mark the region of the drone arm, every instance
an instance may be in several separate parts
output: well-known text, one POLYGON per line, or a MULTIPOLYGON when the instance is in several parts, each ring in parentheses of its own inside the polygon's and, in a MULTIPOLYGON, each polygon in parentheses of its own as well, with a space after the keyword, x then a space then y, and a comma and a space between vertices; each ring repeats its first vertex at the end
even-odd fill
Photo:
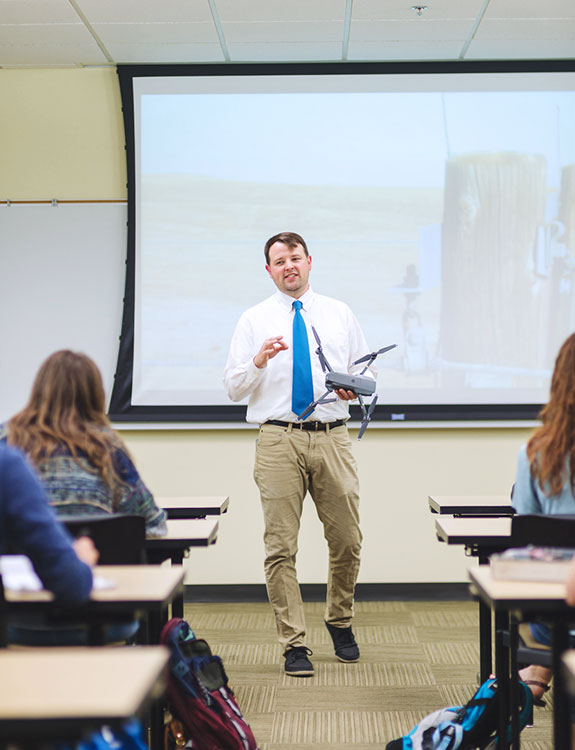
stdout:
POLYGON ((302 412, 297 416, 297 421, 302 421, 306 419, 315 409, 318 404, 330 403, 337 400, 336 398, 326 399, 326 395, 327 397, 331 391, 329 388, 320 398, 313 402, 302 412))

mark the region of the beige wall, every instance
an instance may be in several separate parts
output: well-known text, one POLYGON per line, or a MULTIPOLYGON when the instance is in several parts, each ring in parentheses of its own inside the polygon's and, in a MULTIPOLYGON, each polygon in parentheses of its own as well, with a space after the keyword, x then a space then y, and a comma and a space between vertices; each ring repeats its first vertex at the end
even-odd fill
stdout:
MULTIPOLYGON (((516 453, 529 431, 517 428, 464 429, 404 428, 379 429, 372 426, 355 448, 361 479, 361 512, 364 541, 360 582, 444 582, 465 580, 467 565, 476 563, 465 557, 462 549, 441 544, 435 538, 433 517, 428 509, 427 494, 499 494, 508 492, 514 479, 516 453)), ((191 583, 257 583, 262 581, 262 525, 258 494, 252 478, 255 429, 233 430, 132 431, 123 433, 149 486, 157 495, 230 494, 230 509, 221 521, 218 541, 212 549, 192 551, 186 580, 191 583)), ((326 546, 312 504, 308 500, 301 531, 298 567, 301 582, 312 583, 326 580, 326 546)))
MULTIPOLYGON (((360 469, 364 547, 361 582, 436 582, 465 580, 467 562, 461 548, 447 548, 435 540, 433 518, 427 508, 427 494, 498 494, 508 492, 513 480, 517 450, 530 431, 523 427, 483 428, 410 428, 405 426, 378 428, 373 425, 355 449, 360 469)), ((66 70, 0 70, 0 198, 13 200, 66 199, 89 200, 114 200, 126 198, 123 129, 118 81, 114 69, 66 70)), ((258 497, 252 478, 255 432, 251 429, 207 430, 149 430, 127 430, 124 434, 145 480, 157 495, 230 494, 230 512, 222 519, 218 541, 212 549, 193 551, 188 564, 188 583, 262 583, 262 525, 258 497)), ((300 541, 299 567, 301 582, 319 582, 326 579, 326 548, 311 502, 305 512, 300 541)))

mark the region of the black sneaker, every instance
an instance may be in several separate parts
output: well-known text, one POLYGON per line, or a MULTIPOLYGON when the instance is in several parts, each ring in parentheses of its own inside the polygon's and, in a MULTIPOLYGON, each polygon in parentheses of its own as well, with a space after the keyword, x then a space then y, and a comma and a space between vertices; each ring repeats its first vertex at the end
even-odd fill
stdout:
POLYGON ((284 653, 285 663, 284 669, 287 674, 300 677, 313 676, 314 672, 314 667, 308 657, 313 653, 310 649, 304 646, 290 648, 284 653))
POLYGON ((360 657, 360 652, 354 636, 352 630, 351 626, 343 628, 334 627, 325 621, 326 626, 334 644, 335 654, 338 659, 343 662, 358 662, 360 657))

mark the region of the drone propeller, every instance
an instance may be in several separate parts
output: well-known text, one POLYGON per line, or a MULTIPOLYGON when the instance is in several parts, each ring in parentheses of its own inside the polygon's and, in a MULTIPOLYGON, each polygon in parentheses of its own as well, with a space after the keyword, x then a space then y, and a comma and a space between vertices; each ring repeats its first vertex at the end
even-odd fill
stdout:
POLYGON ((318 347, 316 350, 323 372, 329 371, 331 373, 332 369, 323 352, 321 341, 317 332, 315 328, 312 326, 312 331, 316 340, 318 347))
POLYGON ((358 440, 360 440, 366 430, 368 425, 371 420, 371 417, 378 399, 377 393, 373 399, 366 414, 364 411, 364 419, 361 426, 358 436, 358 440))
POLYGON ((364 356, 353 362, 353 365, 359 364, 365 362, 369 360, 373 361, 377 356, 390 350, 398 346, 397 344, 393 344, 380 349, 380 350, 376 351, 364 356))

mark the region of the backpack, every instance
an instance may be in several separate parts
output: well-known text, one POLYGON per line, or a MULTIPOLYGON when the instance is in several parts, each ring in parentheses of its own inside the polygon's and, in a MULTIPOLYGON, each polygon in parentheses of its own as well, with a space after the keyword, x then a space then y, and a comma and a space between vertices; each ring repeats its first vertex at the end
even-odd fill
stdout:
MULTIPOLYGON (((445 708, 428 715, 406 735, 387 744, 386 750, 470 750, 478 748, 482 750, 495 741, 498 725, 500 696, 495 679, 488 679, 481 685, 473 696, 465 705, 445 708)), ((532 717, 533 697, 530 688, 523 681, 518 681, 519 699, 519 726, 521 731, 532 717)), ((507 725, 507 741, 511 741, 511 724, 507 725)))
POLYGON ((170 711, 174 719, 181 724, 186 745, 197 750, 258 750, 255 738, 236 702, 220 657, 213 655, 207 641, 197 638, 186 621, 180 618, 172 618, 163 627, 159 641, 170 649, 170 669, 166 693, 170 711))

